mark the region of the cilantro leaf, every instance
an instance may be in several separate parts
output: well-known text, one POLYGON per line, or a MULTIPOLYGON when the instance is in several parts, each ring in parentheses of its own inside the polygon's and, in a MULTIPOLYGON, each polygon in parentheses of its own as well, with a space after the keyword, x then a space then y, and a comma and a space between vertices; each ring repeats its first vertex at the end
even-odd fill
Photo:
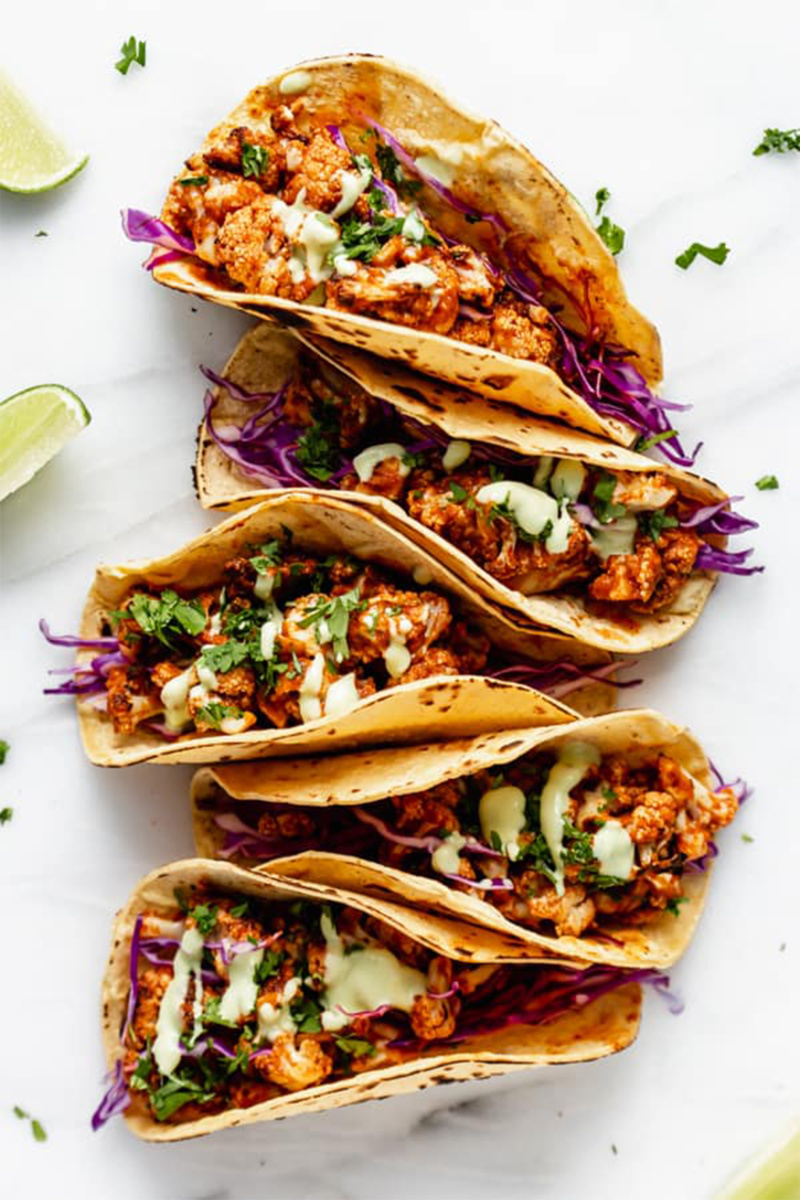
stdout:
POLYGON ((678 435, 678 431, 674 429, 670 429, 660 433, 646 437, 643 436, 638 439, 634 447, 635 451, 642 453, 663 441, 670 439, 678 435))
POLYGON ((313 1033, 321 1031, 321 1015, 322 1009, 319 1003, 311 997, 303 996, 291 1003, 290 1008, 290 1013, 298 1032, 313 1033))
POLYGON ((493 849, 498 852, 503 853, 504 849, 502 840, 499 834, 496 830, 490 830, 490 844, 493 849))
POLYGON ((276 539, 258 547, 259 554, 251 558, 250 563, 254 568, 258 574, 266 574, 269 568, 280 565, 282 561, 282 547, 280 542, 276 539))
POLYGON ((31 1128, 34 1139, 38 1142, 43 1142, 47 1140, 47 1134, 40 1122, 34 1118, 31 1122, 31 1128))
POLYGON ((240 904, 231 908, 230 913, 235 918, 240 919, 248 915, 249 915, 249 901, 245 900, 240 904))
POLYGON ((207 723, 215 728, 219 729, 223 721, 227 719, 237 719, 243 716, 242 710, 235 706, 223 704, 218 702, 211 702, 198 710, 195 720, 207 723))
POLYGON ((207 184, 209 180, 207 175, 201 175, 197 176, 192 176, 181 179, 177 182, 183 187, 194 186, 203 186, 207 184))
POLYGON ((7 806, 0 809, 0 826, 5 824, 11 820, 13 815, 13 808, 7 806))
POLYGON ((600 187, 595 194, 596 206, 595 215, 600 216, 603 208, 610 198, 611 193, 607 187, 600 187))
POLYGON ((337 1048, 345 1054, 357 1056, 366 1055, 372 1055, 376 1052, 376 1048, 370 1041, 356 1037, 345 1036, 347 1037, 335 1037, 335 1043, 337 1048))
POLYGON ((217 644, 204 646, 202 652, 203 664, 216 673, 226 673, 245 661, 250 656, 250 648, 249 644, 232 638, 225 642, 217 644))
POLYGON ((261 962, 255 970, 254 975, 254 980, 260 987, 276 974, 284 959, 285 955, 283 951, 267 950, 261 962))
POLYGON ((770 128, 764 130, 762 141, 753 150, 753 155, 758 156, 772 152, 784 153, 788 151, 800 151, 800 129, 784 130, 770 128))
MULTIPOLYGON (((124 615, 133 618, 144 633, 154 637, 169 649, 175 650, 173 638, 186 636, 197 637, 205 627, 207 619, 205 611, 200 603, 194 600, 184 601, 173 589, 165 589, 158 598, 137 592, 132 598, 124 615)), ((116 618, 118 613, 108 614, 116 618)))
POLYGON ((678 524, 677 518, 667 514, 664 509, 638 513, 638 525, 640 530, 651 538, 654 542, 658 542, 664 529, 676 528, 678 524))
POLYGON ((115 68, 121 75, 127 75, 129 68, 135 64, 143 68, 146 64, 146 41, 138 41, 133 35, 119 47, 121 57, 115 64, 115 68))
POLYGON ((625 231, 619 226, 611 221, 607 215, 604 215, 600 223, 596 228, 596 231, 612 255, 616 256, 621 252, 624 247, 625 241, 625 231))
POLYGON ((448 501, 456 503, 463 503, 467 498, 469 493, 463 486, 455 481, 449 482, 449 492, 447 496, 448 501))
POLYGON ((216 1094, 214 1090, 207 1090, 190 1080, 177 1077, 170 1077, 167 1082, 159 1088, 150 1092, 150 1100, 154 1115, 158 1121, 166 1121, 180 1108, 189 1102, 206 1103, 213 1099, 216 1094))
POLYGON ((269 162, 269 152, 265 147, 242 141, 241 156, 241 164, 243 176, 257 178, 263 174, 269 162))
POLYGON ((626 514, 627 510, 623 504, 613 502, 612 498, 616 485, 616 478, 609 473, 603 472, 593 488, 591 508, 602 524, 606 524, 626 514))
POLYGON ((301 628, 306 628, 313 624, 319 636, 322 631, 320 627, 324 621, 333 644, 334 654, 337 661, 341 662, 349 656, 349 648, 347 640, 350 616, 354 611, 362 611, 366 606, 366 601, 361 601, 358 586, 337 597, 327 600, 320 600, 310 607, 306 616, 298 622, 301 628))
POLYGON ((492 503, 487 519, 491 523, 499 519, 506 520, 513 525, 519 538, 530 545, 537 541, 545 541, 551 535, 553 528, 553 522, 549 519, 537 534, 532 534, 521 526, 510 504, 508 496, 505 501, 498 503, 492 503))
POLYGON ((718 265, 723 265, 731 250, 723 241, 715 247, 709 247, 694 241, 690 246, 675 258, 676 265, 685 270, 694 262, 695 258, 699 255, 718 265))
POLYGON ((680 914, 680 905, 690 902, 688 897, 681 896, 679 897, 674 897, 669 899, 666 905, 666 910, 673 914, 677 918, 680 914))
POLYGON ((742 841, 749 844, 755 842, 753 836, 746 833, 741 833, 741 839, 742 841))
POLYGON ((215 905, 200 904, 188 910, 187 916, 193 919, 200 933, 204 935, 210 935, 216 926, 218 907, 215 905))
POLYGON ((329 404, 321 406, 317 413, 317 418, 298 439, 295 455, 296 463, 303 468, 308 475, 326 483, 341 464, 340 425, 335 406, 329 404))
POLYGON ((765 475, 756 481, 755 487, 760 491, 769 490, 775 490, 779 488, 779 483, 778 478, 774 475, 765 475))

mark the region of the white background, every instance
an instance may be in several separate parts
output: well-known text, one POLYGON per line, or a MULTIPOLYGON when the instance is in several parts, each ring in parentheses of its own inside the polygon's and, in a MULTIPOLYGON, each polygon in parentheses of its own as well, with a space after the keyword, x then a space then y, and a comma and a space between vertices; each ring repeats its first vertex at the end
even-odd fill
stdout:
POLYGON ((546 4, 296 4, 71 0, 16 4, 4 13, 1 54, 19 81, 93 157, 84 174, 50 197, 0 197, 0 396, 51 379, 75 388, 93 412, 91 427, 3 509, 3 711, 0 728, 12 749, 0 776, 0 805, 14 805, 14 821, 0 829, 0 900, 5 914, 0 995, 0 1191, 6 1196, 166 1200, 458 1197, 705 1198, 798 1111, 798 956, 797 609, 800 208, 800 155, 751 157, 764 126, 800 126, 797 3, 553 2, 546 4), (221 367, 246 322, 157 288, 139 267, 142 250, 123 241, 117 211, 126 204, 157 211, 167 182, 182 159, 252 85, 301 58, 351 49, 384 52, 420 67, 468 106, 492 115, 527 142, 588 206, 601 184, 611 189, 610 216, 628 230, 620 263, 633 298, 658 323, 664 339, 667 395, 696 404, 682 422, 689 443, 706 438, 700 469, 747 498, 740 507, 763 523, 753 539, 765 576, 722 581, 698 628, 676 647, 648 658, 639 698, 690 724, 725 771, 745 774, 758 789, 736 825, 724 835, 712 896, 695 944, 673 976, 688 1005, 679 1019, 648 998, 641 1038, 631 1051, 601 1063, 431 1091, 413 1097, 219 1135, 170 1149, 139 1144, 118 1121, 93 1136, 87 1122, 103 1088, 97 997, 113 912, 146 869, 190 852, 185 769, 144 767, 116 773, 91 767, 82 758, 71 703, 40 696, 47 666, 66 665, 68 654, 43 645, 35 621, 45 614, 56 631, 75 630, 94 563, 168 551, 207 523, 192 497, 189 469, 202 392, 197 363, 221 367), (675 255, 694 239, 733 247, 724 268, 699 260, 685 274, 673 265, 675 255), (119 44, 132 33, 147 40, 147 69, 114 72, 119 44), (10 1112, 15 1103, 34 1112, 49 1132, 42 1146, 10 1112), (758 493, 753 482, 767 472, 780 476, 780 491, 758 493))

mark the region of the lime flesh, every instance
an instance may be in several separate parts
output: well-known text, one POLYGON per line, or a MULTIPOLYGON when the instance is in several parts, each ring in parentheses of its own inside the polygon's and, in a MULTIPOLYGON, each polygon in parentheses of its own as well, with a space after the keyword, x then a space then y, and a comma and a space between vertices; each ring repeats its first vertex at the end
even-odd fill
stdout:
POLYGON ((73 155, 47 126, 27 100, 7 78, 0 73, 0 188, 20 193, 38 193, 48 191, 59 186, 78 173, 88 160, 88 155, 73 155))
POLYGON ((21 487, 72 438, 90 422, 90 415, 80 398, 67 388, 56 384, 46 384, 30 388, 9 397, 0 403, 0 500, 21 487))

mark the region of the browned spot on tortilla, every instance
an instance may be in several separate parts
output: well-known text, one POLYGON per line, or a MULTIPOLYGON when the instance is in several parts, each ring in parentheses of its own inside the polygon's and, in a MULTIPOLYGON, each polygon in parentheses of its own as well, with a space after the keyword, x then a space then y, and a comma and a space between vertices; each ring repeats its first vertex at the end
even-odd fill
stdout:
POLYGON ((511 386, 514 382, 514 376, 509 374, 495 374, 482 377, 481 383, 497 391, 501 391, 511 386))

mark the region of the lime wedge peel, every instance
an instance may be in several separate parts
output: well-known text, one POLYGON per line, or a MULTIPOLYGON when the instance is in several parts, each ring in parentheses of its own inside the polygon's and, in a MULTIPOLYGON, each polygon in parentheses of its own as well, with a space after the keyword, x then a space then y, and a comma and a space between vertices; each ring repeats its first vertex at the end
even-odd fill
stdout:
POLYGON ((29 102, 7 77, 0 73, 0 188, 14 192, 29 194, 50 191, 71 179, 86 165, 89 155, 74 155, 49 128, 29 102))
POLYGON ((64 445, 89 424, 91 417, 86 407, 79 397, 69 389, 57 384, 43 384, 21 391, 0 402, 0 501, 31 479, 36 472, 61 450, 64 445))
POLYGON ((748 1163, 722 1191, 715 1194, 716 1200, 796 1200, 800 1195, 800 1121, 794 1121, 790 1128, 752 1161, 748 1163))

